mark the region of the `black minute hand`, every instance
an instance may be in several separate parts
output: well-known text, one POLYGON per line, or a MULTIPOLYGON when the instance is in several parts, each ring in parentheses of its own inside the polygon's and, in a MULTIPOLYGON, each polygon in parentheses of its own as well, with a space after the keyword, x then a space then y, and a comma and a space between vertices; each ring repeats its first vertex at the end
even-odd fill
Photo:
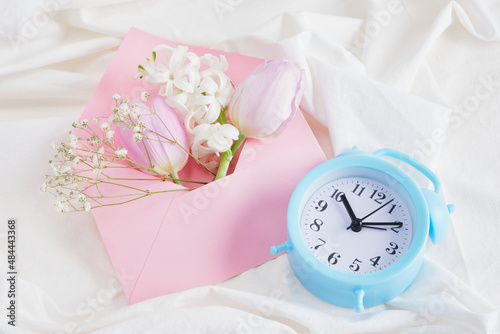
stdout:
POLYGON ((394 198, 392 199, 384 204, 384 205, 381 206, 367 215, 361 219, 360 220, 361 222, 367 218, 383 208, 384 207, 390 203, 394 200, 394 198))

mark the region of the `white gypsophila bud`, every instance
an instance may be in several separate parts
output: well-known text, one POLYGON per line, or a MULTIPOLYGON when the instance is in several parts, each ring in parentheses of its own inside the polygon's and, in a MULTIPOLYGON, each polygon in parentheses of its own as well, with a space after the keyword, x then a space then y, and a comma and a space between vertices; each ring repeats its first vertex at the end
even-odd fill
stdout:
POLYGON ((138 142, 142 140, 143 138, 142 134, 138 133, 134 133, 132 137, 134 141, 134 142, 138 142))
POLYGON ((110 129, 110 125, 107 123, 105 122, 101 124, 100 128, 104 131, 108 131, 110 129))
POLYGON ((78 194, 77 198, 78 202, 80 202, 84 203, 86 201, 86 197, 83 193, 79 193, 81 194, 78 194))
POLYGON ((125 158, 128 152, 125 148, 121 147, 119 147, 115 152, 116 157, 119 158, 125 158))
POLYGON ((145 91, 141 93, 141 98, 143 101, 147 101, 150 96, 151 95, 147 92, 145 91))
POLYGON ((114 94, 113 97, 114 100, 117 101, 121 99, 121 96, 118 94, 114 94))
POLYGON ((76 149, 78 141, 79 141, 79 139, 76 135, 70 134, 69 139, 69 140, 68 144, 71 148, 76 149))
POLYGON ((67 212, 69 211, 69 207, 66 203, 59 201, 54 204, 56 212, 67 212))

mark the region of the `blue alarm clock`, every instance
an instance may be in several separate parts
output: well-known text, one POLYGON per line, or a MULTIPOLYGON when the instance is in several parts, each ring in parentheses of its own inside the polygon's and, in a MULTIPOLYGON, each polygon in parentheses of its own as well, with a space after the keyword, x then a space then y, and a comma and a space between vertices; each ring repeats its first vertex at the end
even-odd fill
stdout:
POLYGON ((355 148, 315 167, 299 182, 290 199, 287 214, 287 242, 270 248, 273 255, 286 251, 291 266, 298 279, 310 292, 329 303, 343 307, 354 308, 356 312, 361 312, 367 307, 372 307, 389 301, 403 292, 413 281, 422 265, 427 236, 436 244, 442 241, 448 232, 453 205, 447 205, 440 196, 440 182, 436 175, 423 164, 407 155, 391 149, 381 149, 371 154, 355 148), (408 174, 384 157, 397 159, 415 168, 432 182, 434 190, 421 189, 408 174))

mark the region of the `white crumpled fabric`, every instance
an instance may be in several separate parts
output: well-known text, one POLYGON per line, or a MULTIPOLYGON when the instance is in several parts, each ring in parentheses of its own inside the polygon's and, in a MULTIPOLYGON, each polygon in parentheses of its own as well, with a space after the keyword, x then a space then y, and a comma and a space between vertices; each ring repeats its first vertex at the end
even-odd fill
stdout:
MULTIPOLYGON (((387 1, 270 1, 216 0, 123 1, 119 0, 89 1, 65 0, 1 1, 0 28, 0 207, 0 274, 7 275, 6 221, 10 216, 18 219, 17 258, 17 327, 8 326, 5 307, 1 307, 0 333, 500 333, 500 263, 498 259, 500 159, 500 7, 496 1, 393 0, 387 1), (63 139, 73 121, 79 116, 130 26, 176 42, 224 50, 264 58, 286 57, 298 63, 307 71, 308 87, 301 106, 329 158, 356 145, 369 152, 386 146, 406 152, 434 169, 443 182, 443 197, 456 207, 449 236, 437 247, 429 243, 423 268, 409 289, 390 302, 359 313, 322 302, 304 289, 293 275, 285 255, 217 285, 198 288, 128 306, 90 213, 58 214, 53 211, 51 198, 39 196, 38 187, 43 182, 52 153, 49 143, 63 139)), ((7 278, 1 277, 0 305, 7 304, 7 278)))

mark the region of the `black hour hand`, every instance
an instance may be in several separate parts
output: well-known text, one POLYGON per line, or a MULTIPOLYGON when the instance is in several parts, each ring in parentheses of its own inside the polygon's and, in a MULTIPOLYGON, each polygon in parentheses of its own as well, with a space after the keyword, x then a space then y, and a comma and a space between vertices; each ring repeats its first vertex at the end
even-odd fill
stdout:
POLYGON ((358 220, 358 219, 354 213, 354 212, 348 201, 346 196, 344 195, 346 194, 342 194, 340 197, 343 204, 350 218, 352 223, 358 220))

